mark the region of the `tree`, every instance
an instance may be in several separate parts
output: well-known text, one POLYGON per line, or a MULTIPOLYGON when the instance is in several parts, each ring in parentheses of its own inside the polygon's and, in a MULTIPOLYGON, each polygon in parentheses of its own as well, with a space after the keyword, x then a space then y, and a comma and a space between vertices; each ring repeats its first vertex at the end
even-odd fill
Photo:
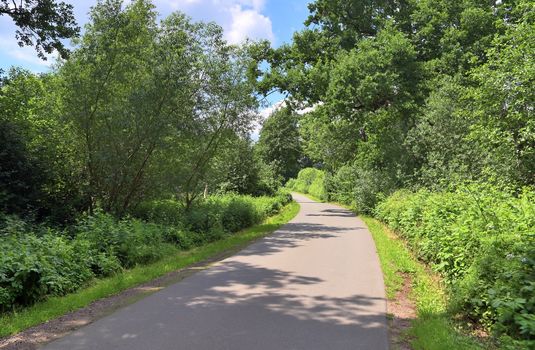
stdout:
POLYGON ((64 83, 64 114, 67 122, 72 124, 77 135, 79 151, 85 164, 87 197, 91 208, 98 204, 107 210, 119 213, 123 212, 143 189, 143 172, 158 142, 162 127, 160 118, 167 100, 166 95, 159 90, 159 84, 165 84, 168 80, 157 81, 160 66, 156 64, 154 41, 156 36, 155 15, 152 5, 144 1, 136 1, 122 11, 120 1, 108 1, 97 4, 91 11, 91 21, 72 56, 59 70, 64 83))
POLYGON ((81 168, 75 153, 73 134, 69 124, 64 123, 60 118, 59 83, 57 78, 54 74, 38 75, 19 69, 11 69, 0 90, 0 121, 4 135, 2 148, 3 152, 2 170, 4 174, 12 174, 11 180, 5 178, 1 181, 6 188, 15 191, 20 188, 20 192, 9 200, 9 206, 20 208, 9 212, 26 215, 31 212, 39 219, 46 218, 56 222, 65 222, 73 219, 76 211, 81 206, 79 181, 81 168), (15 204, 23 202, 27 204, 21 205, 15 204))
POLYGON ((214 24, 199 24, 199 32, 195 37, 197 41, 197 57, 189 59, 194 63, 195 68, 189 75, 193 89, 190 99, 195 103, 192 109, 187 110, 186 123, 179 125, 177 137, 171 138, 168 149, 171 153, 160 153, 163 158, 158 162, 168 170, 165 187, 174 189, 174 194, 189 208, 210 181, 209 176, 214 159, 225 147, 226 143, 238 135, 242 137, 251 131, 252 124, 256 119, 256 110, 258 103, 254 95, 254 82, 246 75, 251 62, 248 47, 229 46, 223 39, 222 29, 214 24), (178 149, 182 150, 177 154, 178 149))
POLYGON ((72 123, 80 141, 79 145, 86 169, 87 195, 92 207, 97 205, 120 215, 140 201, 156 194, 179 197, 188 208, 204 189, 213 159, 228 138, 248 131, 253 120, 257 102, 253 95, 253 83, 246 75, 249 62, 248 49, 228 45, 223 38, 222 28, 213 23, 195 23, 181 13, 173 13, 158 24, 154 7, 150 1, 137 0, 122 8, 122 1, 110 0, 98 4, 92 10, 91 21, 72 56, 59 70, 65 84, 64 94, 65 118, 72 123))
POLYGON ((242 194, 257 194, 259 185, 259 163, 254 154, 252 142, 249 138, 244 138, 237 135, 234 137, 229 137, 214 158, 210 173, 207 177, 212 182, 209 186, 221 192, 230 192, 242 194))
POLYGON ((532 4, 527 6, 519 6, 516 10, 524 10, 524 16, 515 23, 510 23, 505 33, 495 39, 492 46, 486 52, 488 62, 470 71, 472 84, 468 94, 469 110, 475 117, 476 125, 472 128, 471 137, 479 142, 481 151, 492 156, 485 164, 490 174, 497 174, 493 169, 502 169, 500 177, 504 183, 516 183, 520 185, 535 185, 535 116, 534 110, 535 92, 534 86, 535 66, 535 10, 532 4))
POLYGON ((284 181, 297 176, 302 158, 302 154, 298 129, 298 123, 297 114, 293 113, 289 108, 285 107, 277 110, 264 121, 260 134, 259 140, 255 148, 258 153, 261 160, 267 164, 271 164, 279 175, 283 177, 284 181))
POLYGON ((53 0, 23 0, 19 2, 7 0, 0 0, 0 15, 7 15, 11 17, 19 29, 16 32, 16 37, 20 46, 29 46, 34 45, 39 57, 46 60, 45 53, 49 54, 56 49, 62 58, 66 58, 69 52, 61 40, 77 36, 80 30, 76 23, 73 12, 73 6, 64 2, 57 2, 53 0))

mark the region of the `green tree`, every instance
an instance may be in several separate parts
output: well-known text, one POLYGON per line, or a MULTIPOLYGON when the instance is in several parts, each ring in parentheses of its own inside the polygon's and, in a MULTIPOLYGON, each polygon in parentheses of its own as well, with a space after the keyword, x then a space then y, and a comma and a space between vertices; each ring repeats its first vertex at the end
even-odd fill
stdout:
POLYGON ((282 176, 285 181, 296 176, 300 169, 300 164, 302 160, 302 153, 298 128, 298 115, 294 113, 288 107, 283 107, 273 112, 263 123, 258 142, 254 148, 263 162, 272 166, 278 174, 282 176))
POLYGON ((60 119, 59 82, 55 74, 38 76, 23 70, 11 69, 0 90, 0 121, 3 126, 6 159, 2 167, 4 173, 11 173, 17 185, 3 184, 8 188, 25 188, 25 192, 10 200, 13 205, 19 201, 27 203, 26 210, 21 210, 17 213, 23 215, 31 211, 40 218, 47 217, 59 222, 71 220, 81 205, 79 180, 81 167, 75 154, 74 137, 70 125, 65 123, 60 119), (25 168, 26 175, 21 174, 19 167, 25 168), (20 156, 20 165, 13 161, 20 156))
POLYGON ((53 50, 57 50, 61 57, 66 58, 69 51, 65 47, 61 40, 77 36, 80 30, 76 23, 73 12, 73 6, 64 2, 57 2, 53 0, 24 0, 19 2, 6 0, 0 0, 0 15, 6 15, 12 18, 18 29, 16 33, 16 37, 20 46, 30 45, 34 45, 40 58, 46 59, 45 53, 51 54, 53 50))
POLYGON ((481 144, 482 151, 493 156, 486 164, 487 172, 491 174, 496 173, 493 169, 502 169, 502 174, 498 174, 506 183, 511 181, 521 184, 535 184, 535 115, 534 111, 535 91, 534 87, 535 67, 535 9, 532 4, 531 7, 520 6, 518 10, 523 10, 523 16, 517 23, 510 23, 505 34, 495 38, 492 47, 487 50, 488 62, 474 69, 471 73, 471 77, 474 84, 469 91, 469 101, 473 101, 470 111, 476 118, 477 126, 472 127, 471 136, 481 144))

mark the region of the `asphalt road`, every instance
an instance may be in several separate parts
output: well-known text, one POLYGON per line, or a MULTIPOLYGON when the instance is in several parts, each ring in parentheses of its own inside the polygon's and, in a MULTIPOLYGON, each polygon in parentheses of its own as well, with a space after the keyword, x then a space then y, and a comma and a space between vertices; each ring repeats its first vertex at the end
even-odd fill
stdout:
POLYGON ((239 253, 189 277, 45 346, 44 349, 118 349, 138 350, 181 349, 205 350, 220 349, 238 350, 273 349, 324 349, 328 350, 349 349, 383 350, 389 348, 386 320, 386 305, 382 275, 373 240, 364 223, 348 211, 333 205, 315 202, 301 195, 293 195, 301 206, 301 211, 292 221, 273 234, 251 245, 239 253))

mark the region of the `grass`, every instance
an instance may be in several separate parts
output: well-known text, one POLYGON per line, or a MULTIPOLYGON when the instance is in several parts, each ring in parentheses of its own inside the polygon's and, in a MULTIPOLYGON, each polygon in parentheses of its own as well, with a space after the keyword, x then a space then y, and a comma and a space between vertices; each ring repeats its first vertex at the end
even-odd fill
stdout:
MULTIPOLYGON (((381 222, 371 217, 365 216, 360 216, 368 227, 375 242, 383 273, 387 298, 393 300, 398 292, 402 289, 406 274, 411 276, 412 282, 412 288, 410 298, 415 302, 417 317, 412 323, 407 335, 414 349, 429 350, 481 350, 485 347, 473 338, 462 333, 456 326, 447 310, 447 297, 444 287, 439 283, 440 278, 432 274, 423 263, 419 262, 411 253, 405 242, 400 239, 381 222)), ((308 194, 303 194, 308 197, 319 202, 323 201, 308 194)), ((338 203, 333 203, 351 210, 348 206, 338 203)))
POLYGON ((6 314, 0 317, 0 337, 11 335, 36 325, 89 305, 93 301, 116 294, 122 291, 164 275, 170 272, 181 269, 227 251, 235 251, 245 246, 249 243, 274 231, 297 215, 299 211, 299 204, 291 202, 276 215, 266 219, 263 223, 256 225, 220 240, 188 251, 179 251, 156 262, 148 265, 138 266, 111 277, 103 279, 96 279, 88 287, 62 297, 52 297, 44 301, 16 312, 6 314))
POLYGON ((482 345, 473 338, 463 334, 456 328, 451 315, 447 313, 446 306, 447 300, 445 290, 440 284, 437 277, 426 270, 425 266, 414 258, 402 240, 398 239, 384 224, 371 217, 361 216, 371 232, 375 242, 384 276, 387 297, 392 300, 402 287, 404 274, 409 274, 412 278, 412 291, 410 296, 416 306, 417 318, 413 322, 407 334, 414 349, 437 350, 470 350, 483 349, 482 345))

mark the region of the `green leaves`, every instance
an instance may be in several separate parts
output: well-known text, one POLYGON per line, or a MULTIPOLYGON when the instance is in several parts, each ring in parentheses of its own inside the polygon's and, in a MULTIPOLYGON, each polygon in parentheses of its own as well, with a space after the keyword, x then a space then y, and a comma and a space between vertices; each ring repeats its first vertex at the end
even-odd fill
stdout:
POLYGON ((518 199, 511 194, 489 186, 478 186, 472 185, 453 192, 441 192, 433 193, 421 190, 415 193, 397 192, 379 205, 376 211, 378 216, 405 237, 414 248, 420 258, 429 263, 443 275, 451 290, 452 303, 457 311, 469 315, 497 333, 528 340, 533 336, 531 321, 535 312, 535 300, 533 294, 534 238, 532 232, 535 227, 531 217, 535 212, 534 202, 529 199, 534 195, 532 190, 527 190, 518 199))

